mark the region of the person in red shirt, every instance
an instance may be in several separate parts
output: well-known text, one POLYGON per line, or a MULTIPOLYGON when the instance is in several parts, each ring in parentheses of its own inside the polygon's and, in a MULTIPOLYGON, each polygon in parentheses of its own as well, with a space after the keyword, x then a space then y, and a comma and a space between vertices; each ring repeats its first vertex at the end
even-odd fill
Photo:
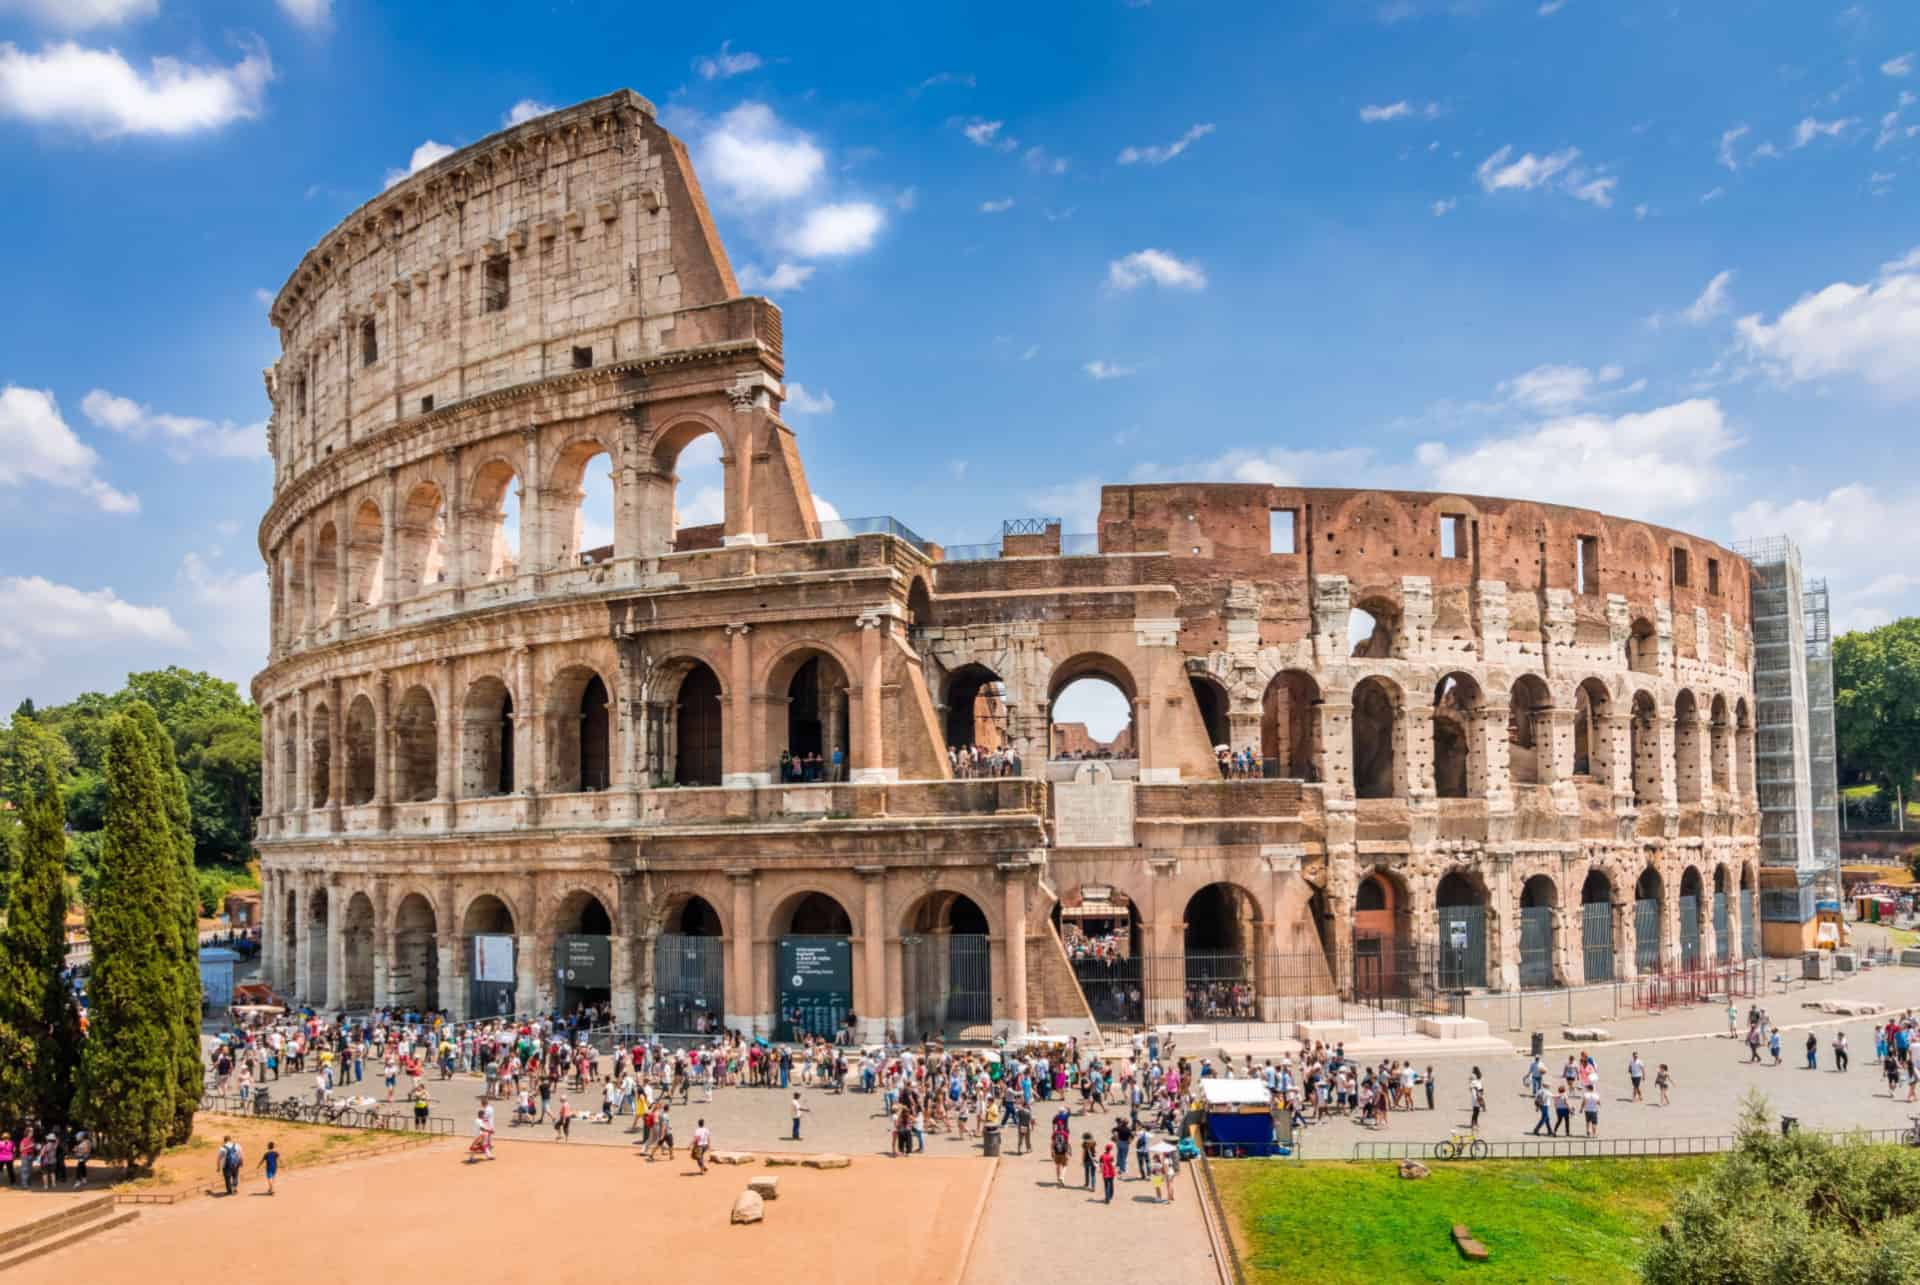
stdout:
POLYGON ((1105 1147, 1100 1158, 1099 1164, 1104 1186, 1105 1203, 1111 1204, 1113 1197, 1117 1166, 1112 1144, 1108 1143, 1105 1147))

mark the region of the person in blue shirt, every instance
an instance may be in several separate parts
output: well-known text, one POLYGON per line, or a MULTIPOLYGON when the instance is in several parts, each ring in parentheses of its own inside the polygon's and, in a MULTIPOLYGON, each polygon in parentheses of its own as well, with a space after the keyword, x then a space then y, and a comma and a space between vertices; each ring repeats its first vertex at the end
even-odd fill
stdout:
POLYGON ((260 1162, 267 1184, 267 1195, 274 1195, 274 1187, 280 1160, 280 1156, 273 1141, 269 1141, 260 1162))

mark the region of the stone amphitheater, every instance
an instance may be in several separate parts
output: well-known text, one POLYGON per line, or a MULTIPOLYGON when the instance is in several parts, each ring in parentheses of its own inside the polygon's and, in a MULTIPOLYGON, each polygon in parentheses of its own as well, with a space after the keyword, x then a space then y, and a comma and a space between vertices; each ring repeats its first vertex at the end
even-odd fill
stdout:
POLYGON ((536 118, 441 159, 358 208, 304 256, 271 307, 283 352, 267 374, 276 487, 258 534, 273 589, 270 663, 252 685, 264 726, 265 975, 282 992, 334 1010, 398 1004, 468 1016, 606 1004, 617 1022, 659 1031, 843 1032, 852 1039, 1199 1021, 1296 1022, 1352 1003, 1704 970, 1757 952, 1760 884, 1746 561, 1710 540, 1587 510, 1476 496, 1218 484, 1107 486, 1092 536, 1016 521, 993 546, 943 549, 894 519, 820 520, 787 422, 780 309, 739 289, 688 156, 643 97, 623 91, 536 118), (1065 753, 1053 707, 1066 688, 1092 680, 1119 691, 1129 717, 1118 758, 1065 753), (681 526, 676 469, 688 445, 711 434, 725 470, 723 522, 681 526), (956 779, 950 745, 1018 750, 1019 772, 956 779), (612 543, 587 548, 586 489, 611 470, 612 543))

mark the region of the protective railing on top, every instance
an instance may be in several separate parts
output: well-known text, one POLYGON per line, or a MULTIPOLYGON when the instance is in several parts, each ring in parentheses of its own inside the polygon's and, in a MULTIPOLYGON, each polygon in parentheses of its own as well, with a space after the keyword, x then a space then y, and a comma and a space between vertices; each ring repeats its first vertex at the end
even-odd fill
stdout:
POLYGON ((266 1088, 256 1088, 252 1095, 205 1093, 198 1109, 210 1113, 251 1116, 342 1127, 452 1136, 455 1122, 449 1117, 428 1116, 423 1122, 414 1116, 411 1102, 381 1102, 342 1096, 318 1103, 303 1095, 272 1099, 266 1088))
POLYGON ((887 534, 906 541, 924 552, 928 550, 927 542, 909 527, 890 516, 877 516, 839 519, 820 522, 820 539, 843 539, 866 534, 887 534))
MULTIPOLYGON (((1660 1157, 1711 1154, 1734 1150, 1738 1135, 1722 1134, 1645 1138, 1526 1138, 1510 1140, 1484 1140, 1487 1159, 1559 1159, 1621 1157, 1660 1157)), ((1352 1161, 1437 1159, 1440 1142, 1362 1141, 1353 1143, 1352 1161)), ((1877 1144, 1898 1144, 1912 1141, 1912 1129, 1890 1128, 1877 1130, 1823 1131, 1818 1136, 1835 1142, 1854 1139, 1877 1144)))

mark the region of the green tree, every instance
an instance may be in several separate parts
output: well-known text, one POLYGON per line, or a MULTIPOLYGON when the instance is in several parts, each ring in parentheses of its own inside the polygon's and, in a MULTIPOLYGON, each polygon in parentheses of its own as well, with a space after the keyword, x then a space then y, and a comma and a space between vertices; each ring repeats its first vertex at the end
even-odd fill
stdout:
POLYGON ((87 915, 94 956, 89 985, 90 1027, 83 1049, 77 1116, 98 1133, 103 1157, 148 1166, 172 1136, 176 1122, 178 1025, 179 931, 178 899, 179 849, 168 815, 168 790, 158 755, 138 720, 124 715, 113 720, 106 744, 107 801, 96 890, 87 915))
POLYGON ((0 1044, 25 1051, 23 1058, 0 1058, 0 1127, 12 1128, 24 1117, 64 1124, 70 1111, 80 1045, 76 1007, 61 974, 65 964, 65 920, 68 906, 63 804, 59 777, 64 745, 30 719, 16 716, 17 745, 13 773, 6 782, 8 797, 19 817, 17 870, 5 926, 0 931, 0 1033, 0 1044))
POLYGON ((1920 1152, 1908 1147, 1871 1145, 1859 1140, 1831 1141, 1807 1132, 1781 1136, 1773 1127, 1766 1101, 1753 1093, 1745 1099, 1737 1144, 1706 1176, 1678 1197, 1672 1214, 1641 1266, 1646 1285, 1821 1283, 1825 1285, 1877 1285, 1920 1281, 1920 1152))
POLYGON ((1873 778, 1890 797, 1895 789, 1910 798, 1916 773, 1920 771, 1920 617, 1907 617, 1876 629, 1842 635, 1833 646, 1837 746, 1842 763, 1873 778))
POLYGON ((193 1118, 204 1081, 200 1034, 202 988, 198 968, 198 922, 200 906, 187 782, 176 761, 174 745, 152 706, 143 700, 134 702, 127 712, 146 739, 158 769, 168 830, 174 852, 174 875, 170 889, 176 947, 171 1010, 174 1019, 175 1123, 169 1142, 177 1146, 191 1135, 193 1118))

